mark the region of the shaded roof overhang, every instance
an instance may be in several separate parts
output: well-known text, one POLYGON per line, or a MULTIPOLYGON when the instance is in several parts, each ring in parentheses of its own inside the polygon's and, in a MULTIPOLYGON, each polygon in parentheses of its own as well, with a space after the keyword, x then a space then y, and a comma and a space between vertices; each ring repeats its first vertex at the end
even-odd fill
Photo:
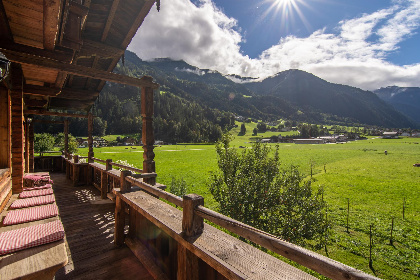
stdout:
POLYGON ((140 79, 112 73, 125 50, 155 2, 154 0, 3 0, 0 3, 0 52, 4 53, 10 61, 20 64, 23 72, 23 89, 25 105, 25 109, 30 110, 47 111, 51 109, 59 109, 77 111, 89 111, 107 81, 121 83, 139 87, 145 85, 156 89, 158 85, 147 79, 140 79))

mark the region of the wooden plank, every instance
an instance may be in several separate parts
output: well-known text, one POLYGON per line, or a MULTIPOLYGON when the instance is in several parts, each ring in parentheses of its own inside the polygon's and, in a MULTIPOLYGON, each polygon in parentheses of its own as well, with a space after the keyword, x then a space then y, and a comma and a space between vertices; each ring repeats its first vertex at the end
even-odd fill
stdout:
POLYGON ((1 42, 13 42, 13 38, 8 19, 4 8, 3 1, 0 1, 0 37, 2 38, 1 42))
POLYGON ((10 159, 10 152, 9 148, 10 142, 10 135, 9 131, 10 123, 10 118, 9 114, 10 110, 8 91, 5 87, 0 86, 0 112, 2 112, 0 115, 0 168, 5 168, 9 167, 10 159))
POLYGON ((122 194, 117 193, 124 201, 146 218, 174 239, 188 250, 229 279, 244 279, 248 278, 257 279, 314 279, 313 277, 231 236, 206 224, 205 223, 203 233, 199 236, 192 239, 184 239, 182 236, 182 213, 177 209, 157 199, 144 192, 141 191, 122 194))
POLYGON ((93 69, 91 68, 78 65, 64 63, 62 62, 35 56, 35 55, 8 50, 5 50, 4 53, 8 58, 10 60, 14 62, 39 66, 66 72, 77 76, 88 77, 95 79, 104 80, 121 84, 125 84, 134 86, 139 87, 146 87, 156 89, 160 86, 149 79, 144 77, 140 79, 121 75, 97 69, 93 69))
POLYGON ((61 19, 60 6, 61 1, 57 0, 43 0, 43 44, 45 49, 50 50, 54 50, 60 19, 61 19))
POLYGON ((121 199, 122 198, 117 196, 116 198, 115 215, 115 220, 114 239, 114 243, 118 246, 122 246, 124 243, 124 236, 125 216, 125 202, 121 199))
POLYGON ((91 100, 89 99, 95 98, 99 96, 99 92, 97 92, 89 90, 78 89, 64 88, 58 96, 59 98, 68 99, 87 100, 91 100))
POLYGON ((98 56, 101 58, 110 58, 119 57, 124 54, 124 49, 118 48, 99 42, 98 42, 91 40, 85 38, 83 41, 83 45, 81 49, 78 54, 78 58, 90 57, 94 56, 98 56))

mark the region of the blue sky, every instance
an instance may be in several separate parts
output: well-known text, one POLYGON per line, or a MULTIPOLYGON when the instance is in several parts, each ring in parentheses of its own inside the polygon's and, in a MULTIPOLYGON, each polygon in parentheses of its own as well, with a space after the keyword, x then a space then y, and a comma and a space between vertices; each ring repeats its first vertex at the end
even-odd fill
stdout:
POLYGON ((420 86, 420 0, 177 0, 161 0, 161 9, 159 13, 153 7, 128 49, 137 53, 139 57, 146 60, 161 57, 169 57, 175 59, 182 59, 194 66, 216 70, 224 74, 236 74, 244 76, 264 78, 289 69, 299 69, 310 72, 328 81, 355 86, 369 90, 392 85, 405 86, 420 86))

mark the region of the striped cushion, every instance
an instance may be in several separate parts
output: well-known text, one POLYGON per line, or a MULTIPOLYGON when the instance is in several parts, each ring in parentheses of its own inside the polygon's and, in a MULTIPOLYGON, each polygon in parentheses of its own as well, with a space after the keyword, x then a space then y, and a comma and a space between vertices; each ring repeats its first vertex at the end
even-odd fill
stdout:
POLYGON ((28 187, 23 187, 23 191, 37 190, 44 189, 52 188, 52 185, 51 184, 47 184, 42 186, 28 187))
POLYGON ((60 240, 64 238, 64 229, 61 221, 57 220, 49 223, 37 225, 32 226, 0 233, 0 255, 8 254, 14 252, 25 249, 49 243, 60 240))
POLYGON ((55 202, 55 198, 54 195, 46 195, 48 196, 43 196, 35 197, 24 199, 19 199, 13 202, 11 206, 10 207, 11 209, 15 209, 29 207, 33 206, 49 204, 55 202))
POLYGON ((58 208, 56 204, 47 205, 38 207, 28 208, 19 210, 9 211, 3 221, 3 225, 10 225, 40 220, 56 216, 58 215, 58 208))
POLYGON ((19 198, 27 198, 39 196, 43 196, 53 194, 53 192, 52 188, 49 188, 45 189, 29 191, 25 191, 19 194, 19 198))

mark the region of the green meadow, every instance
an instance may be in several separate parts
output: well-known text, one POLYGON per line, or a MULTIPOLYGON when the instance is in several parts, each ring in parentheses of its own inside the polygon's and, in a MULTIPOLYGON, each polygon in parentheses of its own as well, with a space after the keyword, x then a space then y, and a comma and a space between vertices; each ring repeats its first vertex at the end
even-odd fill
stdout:
MULTIPOLYGON (((367 140, 354 141, 342 144, 333 144, 313 145, 280 143, 279 148, 282 166, 287 169, 291 164, 299 166, 300 171, 313 181, 313 188, 323 187, 325 191, 324 197, 328 204, 327 214, 333 225, 333 230, 329 238, 329 245, 318 252, 346 264, 384 279, 420 279, 420 168, 412 165, 420 161, 420 138, 383 139, 374 137, 367 140), (372 226, 372 267, 369 267, 369 238, 372 226), (394 219, 393 236, 393 244, 390 245, 391 224, 394 219), (347 233, 347 216, 349 229, 347 233)), ((169 186, 173 177, 182 178, 187 182, 190 192, 202 195, 205 199, 205 206, 216 210, 217 205, 206 186, 210 173, 217 171, 217 159, 214 145, 203 145, 179 144, 159 146, 155 148, 156 171, 158 175, 158 182, 169 186)), ((104 147, 94 149, 95 157, 102 159, 124 160, 141 169, 143 156, 141 147, 104 147)), ((235 137, 232 145, 241 150, 251 147, 252 127, 247 127, 247 133, 243 136, 238 136, 239 128, 235 128, 231 132, 235 137)), ((268 137, 277 133, 268 132, 258 137, 268 137)), ((87 154, 87 149, 80 149, 79 154, 87 154)), ((275 144, 269 144, 274 150, 275 144)))

